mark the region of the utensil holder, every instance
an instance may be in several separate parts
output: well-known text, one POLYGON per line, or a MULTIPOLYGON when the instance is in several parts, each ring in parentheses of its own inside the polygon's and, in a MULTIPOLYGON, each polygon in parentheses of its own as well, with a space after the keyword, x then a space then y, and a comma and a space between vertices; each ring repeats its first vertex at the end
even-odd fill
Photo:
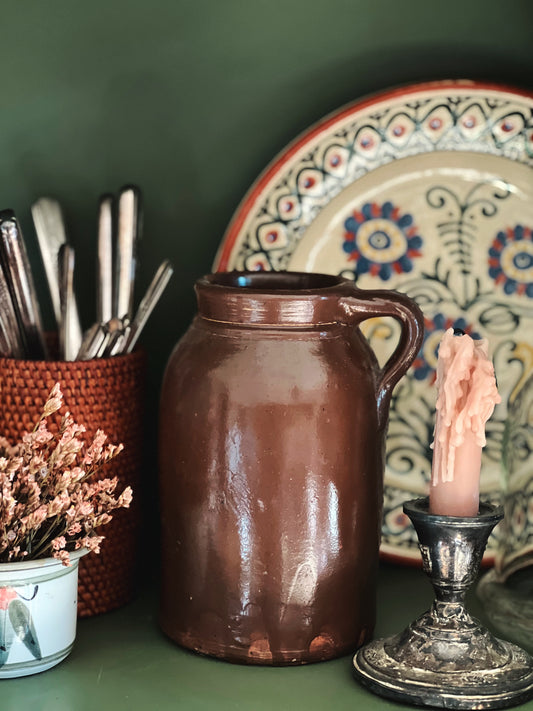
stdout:
POLYGON ((20 440, 24 432, 32 429, 54 384, 59 381, 64 397, 64 405, 59 415, 69 410, 76 422, 85 426, 88 440, 93 437, 97 429, 103 429, 111 443, 124 443, 124 451, 104 466, 94 477, 98 478, 118 477, 118 491, 130 484, 135 494, 130 509, 114 511, 113 520, 101 530, 105 536, 100 555, 87 555, 80 563, 78 591, 78 616, 85 617, 107 612, 125 604, 133 598, 136 586, 136 564, 141 518, 140 495, 143 431, 143 407, 146 361, 144 351, 137 351, 130 354, 84 361, 37 361, 0 358, 0 433, 13 443, 20 440))

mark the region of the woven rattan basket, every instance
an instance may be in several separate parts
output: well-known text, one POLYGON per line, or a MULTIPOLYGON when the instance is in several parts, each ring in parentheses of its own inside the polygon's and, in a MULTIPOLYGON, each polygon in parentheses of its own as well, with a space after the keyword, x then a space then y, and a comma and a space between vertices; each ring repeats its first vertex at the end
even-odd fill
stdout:
POLYGON ((64 397, 65 408, 71 412, 76 422, 85 425, 88 437, 92 437, 98 428, 104 429, 111 443, 124 443, 124 451, 104 467, 99 477, 119 477, 119 490, 130 484, 134 491, 134 501, 129 509, 116 511, 111 523, 102 531, 106 536, 100 555, 90 554, 80 561, 78 597, 78 615, 85 617, 109 611, 129 602, 135 593, 136 565, 140 524, 139 496, 142 459, 144 382, 146 366, 144 352, 135 352, 127 355, 77 362, 55 361, 31 361, 0 358, 0 433, 13 442, 19 440, 23 432, 32 428, 53 385, 59 381, 64 397))

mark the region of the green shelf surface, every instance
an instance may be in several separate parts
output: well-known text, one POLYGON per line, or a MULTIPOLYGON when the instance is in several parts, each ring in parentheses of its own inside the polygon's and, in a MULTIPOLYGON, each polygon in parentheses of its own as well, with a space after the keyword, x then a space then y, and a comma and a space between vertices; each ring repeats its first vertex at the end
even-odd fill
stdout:
MULTIPOLYGON (((252 711, 289 710, 322 711, 329 708, 339 711, 358 709, 365 711, 407 708, 372 695, 360 687, 351 676, 351 656, 327 662, 291 668, 277 668, 236 665, 200 656, 180 648, 163 636, 157 625, 157 595, 153 588, 148 588, 131 604, 122 609, 96 618, 80 620, 74 651, 61 665, 39 675, 0 682, 0 711, 163 711, 179 709, 190 711, 252 711)), ((418 569, 382 564, 379 579, 377 636, 386 636, 401 630, 432 603, 432 591, 426 576, 418 569)), ((473 596, 469 608, 473 614, 487 622, 477 601, 473 596)), ((533 701, 521 707, 533 711, 533 701)))

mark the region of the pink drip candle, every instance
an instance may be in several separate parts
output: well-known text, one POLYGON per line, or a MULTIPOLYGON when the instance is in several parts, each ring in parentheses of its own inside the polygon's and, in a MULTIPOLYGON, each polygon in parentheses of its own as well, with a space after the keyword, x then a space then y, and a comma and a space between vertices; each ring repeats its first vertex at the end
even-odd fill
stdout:
POLYGON ((448 329, 440 342, 437 366, 437 398, 433 450, 433 459, 429 503, 430 513, 453 516, 476 516, 479 508, 479 490, 481 463, 481 450, 486 443, 485 426, 495 407, 501 400, 497 390, 493 365, 488 356, 488 342, 484 340, 474 340, 468 335, 454 335, 453 329, 448 329))

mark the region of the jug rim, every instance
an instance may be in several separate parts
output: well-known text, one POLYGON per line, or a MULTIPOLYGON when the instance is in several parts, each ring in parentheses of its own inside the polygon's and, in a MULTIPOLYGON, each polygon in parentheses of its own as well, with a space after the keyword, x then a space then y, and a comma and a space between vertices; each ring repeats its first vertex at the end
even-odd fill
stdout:
POLYGON ((244 271, 235 270, 226 272, 216 272, 204 276, 197 280, 197 286, 218 289, 244 295, 253 293, 286 296, 312 294, 318 292, 322 294, 335 290, 349 280, 336 275, 314 272, 284 271, 244 271))
POLYGON ((314 328, 343 321, 339 303, 340 298, 348 287, 349 281, 339 276, 308 272, 273 271, 269 272, 232 271, 209 274, 195 282, 200 317, 220 323, 235 324, 258 327, 303 327, 314 328))

